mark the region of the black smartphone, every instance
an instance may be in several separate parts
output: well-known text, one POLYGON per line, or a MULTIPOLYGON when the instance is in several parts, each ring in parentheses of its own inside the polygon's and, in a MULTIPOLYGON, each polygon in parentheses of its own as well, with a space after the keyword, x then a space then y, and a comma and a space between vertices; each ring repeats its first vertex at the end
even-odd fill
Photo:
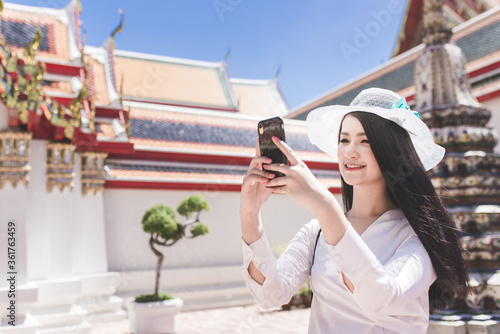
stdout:
MULTIPOLYGON (((284 125, 283 120, 279 117, 274 117, 274 118, 263 120, 258 123, 258 129, 260 152, 261 156, 264 156, 272 159, 272 163, 282 163, 288 165, 288 160, 286 156, 275 144, 272 139, 273 135, 274 136, 285 142, 285 136, 284 125)), ((273 171, 269 171, 276 175, 276 177, 283 176, 285 174, 273 171)))

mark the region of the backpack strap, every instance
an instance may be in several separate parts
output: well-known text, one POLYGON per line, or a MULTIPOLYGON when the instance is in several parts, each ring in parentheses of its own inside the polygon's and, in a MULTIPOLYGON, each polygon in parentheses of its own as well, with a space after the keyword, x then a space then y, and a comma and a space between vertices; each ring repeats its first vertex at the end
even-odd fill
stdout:
MULTIPOLYGON (((321 231, 321 227, 317 235, 314 248, 312 260, 311 269, 312 271, 312 266, 314 265, 315 257, 316 250, 320 235, 322 230, 321 231)), ((311 289, 311 302, 313 298, 313 292, 311 289)))

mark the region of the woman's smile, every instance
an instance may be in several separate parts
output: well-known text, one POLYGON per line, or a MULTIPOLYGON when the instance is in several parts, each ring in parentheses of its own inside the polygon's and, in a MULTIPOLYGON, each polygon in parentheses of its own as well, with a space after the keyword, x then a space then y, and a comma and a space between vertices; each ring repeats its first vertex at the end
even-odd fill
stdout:
POLYGON ((367 166, 362 164, 356 163, 344 163, 345 169, 347 171, 358 171, 366 167, 367 166))

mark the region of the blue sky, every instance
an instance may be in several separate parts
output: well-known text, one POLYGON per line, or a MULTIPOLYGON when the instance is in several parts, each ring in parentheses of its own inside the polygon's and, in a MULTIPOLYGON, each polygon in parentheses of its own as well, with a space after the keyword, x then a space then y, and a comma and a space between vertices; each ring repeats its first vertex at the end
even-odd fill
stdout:
MULTIPOLYGON (((401 23, 407 0, 358 0, 354 1, 310 0, 305 1, 291 0, 133 0, 82 0, 83 11, 80 18, 87 33, 87 45, 101 46, 119 22, 118 8, 122 8, 125 15, 125 25, 122 33, 115 38, 117 49, 207 61, 221 61, 230 47, 231 53, 227 62, 229 75, 236 78, 259 79, 272 79, 280 66, 279 84, 291 110, 305 102, 372 69, 390 59, 401 23)), ((45 7, 60 8, 68 4, 70 0, 8 0, 4 2, 45 7)))

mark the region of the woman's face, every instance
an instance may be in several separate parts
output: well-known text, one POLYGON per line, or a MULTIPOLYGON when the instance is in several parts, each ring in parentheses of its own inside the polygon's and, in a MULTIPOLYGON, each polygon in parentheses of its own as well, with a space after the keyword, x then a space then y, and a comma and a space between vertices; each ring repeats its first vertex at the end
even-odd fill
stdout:
POLYGON ((374 156, 364 130, 359 120, 347 114, 343 121, 341 129, 340 140, 337 152, 340 172, 346 183, 352 186, 377 184, 383 182, 385 183, 384 179, 378 164, 374 156))

